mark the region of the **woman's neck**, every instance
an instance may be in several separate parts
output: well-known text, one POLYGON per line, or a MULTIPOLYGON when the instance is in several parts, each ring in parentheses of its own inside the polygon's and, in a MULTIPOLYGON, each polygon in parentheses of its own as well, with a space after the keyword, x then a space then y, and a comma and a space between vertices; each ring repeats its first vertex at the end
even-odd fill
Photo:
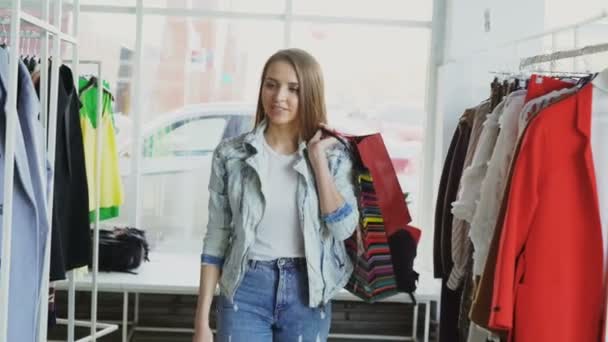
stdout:
POLYGON ((273 125, 270 121, 264 134, 266 141, 273 150, 281 154, 292 154, 296 152, 298 148, 299 137, 299 133, 296 125, 273 125))

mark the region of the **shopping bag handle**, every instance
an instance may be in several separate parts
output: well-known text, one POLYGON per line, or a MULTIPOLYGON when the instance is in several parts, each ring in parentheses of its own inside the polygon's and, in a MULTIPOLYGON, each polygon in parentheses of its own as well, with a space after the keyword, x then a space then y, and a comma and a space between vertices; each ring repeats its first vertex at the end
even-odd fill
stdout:
POLYGON ((335 138, 341 143, 345 146, 348 151, 351 151, 351 145, 348 140, 349 140, 349 137, 341 133, 324 127, 320 127, 321 131, 330 136, 335 138))

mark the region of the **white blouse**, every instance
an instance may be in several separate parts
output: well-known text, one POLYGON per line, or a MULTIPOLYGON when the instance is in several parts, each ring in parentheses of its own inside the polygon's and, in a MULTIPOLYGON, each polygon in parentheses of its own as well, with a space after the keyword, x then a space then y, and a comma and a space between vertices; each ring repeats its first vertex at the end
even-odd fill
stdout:
POLYGON ((519 115, 524 105, 527 91, 518 91, 509 95, 502 114, 499 120, 499 126, 500 130, 490 159, 487 164, 486 176, 481 183, 480 195, 471 224, 469 234, 474 247, 473 257, 474 261, 473 275, 482 275, 490 244, 493 236, 494 228, 503 194, 500 189, 504 189, 509 165, 513 156, 517 139, 519 115))
POLYGON ((497 106, 492 113, 488 114, 486 119, 483 125, 483 129, 471 165, 464 170, 461 180, 461 188, 458 196, 458 200, 452 203, 452 213, 455 217, 471 223, 479 200, 481 183, 485 177, 487 169, 487 163, 491 157, 495 146, 499 131, 499 120, 509 99, 506 99, 497 106))

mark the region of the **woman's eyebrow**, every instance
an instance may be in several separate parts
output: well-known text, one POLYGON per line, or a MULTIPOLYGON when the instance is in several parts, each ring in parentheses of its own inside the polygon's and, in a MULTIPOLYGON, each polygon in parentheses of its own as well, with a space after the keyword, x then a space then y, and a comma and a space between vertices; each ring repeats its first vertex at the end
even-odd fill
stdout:
MULTIPOLYGON (((272 81, 278 83, 282 83, 277 80, 271 77, 266 77, 267 82, 268 81, 272 81)), ((289 82, 288 85, 293 86, 297 86, 300 84, 297 82, 289 82)))

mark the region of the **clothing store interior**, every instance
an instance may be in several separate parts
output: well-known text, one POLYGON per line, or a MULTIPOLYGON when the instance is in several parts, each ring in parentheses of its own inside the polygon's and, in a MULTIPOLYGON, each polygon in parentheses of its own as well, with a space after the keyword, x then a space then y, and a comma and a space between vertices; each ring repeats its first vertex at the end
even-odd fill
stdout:
POLYGON ((258 341, 608 342, 608 2, 604 0, 254 0, 0 0, 0 342, 93 341, 115 342, 258 341), (294 134, 303 148, 288 155, 257 153, 273 150, 271 133, 286 129, 277 122, 292 109, 296 121, 315 111, 317 134, 310 141, 294 134), (249 284, 264 290, 272 307, 246 305, 249 284), (285 66, 299 88, 283 92, 282 80, 272 79, 278 65, 285 66), (267 266, 277 283, 255 283, 253 275, 267 266), (298 161, 303 164, 281 169, 261 167, 272 160, 298 161), (296 98, 294 108, 275 110, 282 96, 296 98), (288 311, 290 295, 310 317, 288 311), (295 291, 288 274, 305 276, 295 291), (270 112, 263 96, 274 96, 270 112), (324 143, 320 161, 312 155, 324 143), (330 195, 337 195, 336 205, 328 205, 330 195), (300 272, 290 274, 284 262, 300 272), (316 330, 314 338, 299 332, 316 330), (259 135, 266 144, 254 145, 259 135))

